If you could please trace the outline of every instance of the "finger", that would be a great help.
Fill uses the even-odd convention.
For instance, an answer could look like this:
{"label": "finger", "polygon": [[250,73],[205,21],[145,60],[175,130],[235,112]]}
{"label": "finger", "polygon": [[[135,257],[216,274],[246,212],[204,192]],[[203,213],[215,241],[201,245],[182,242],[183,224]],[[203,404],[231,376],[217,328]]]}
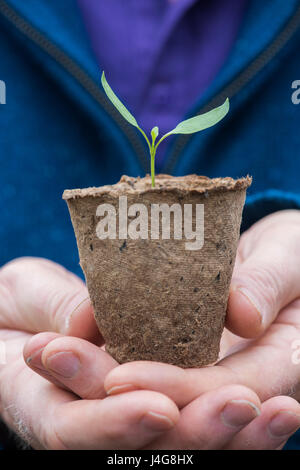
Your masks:
{"label": "finger", "polygon": [[286,442],[300,427],[300,406],[298,402],[289,397],[275,397],[263,403],[261,415],[242,430],[233,438],[226,448],[233,450],[274,450],[282,448]]}
{"label": "finger", "polygon": [[222,367],[217,366],[199,369],[182,369],[176,366],[160,363],[141,361],[121,364],[109,372],[104,381],[104,387],[108,395],[115,395],[132,390],[145,389],[159,392],[164,394],[171,398],[177,405],[180,409],[196,398],[202,393],[215,389],[220,386],[236,382],[237,378],[234,373]]}
{"label": "finger", "polygon": [[215,391],[204,394],[185,407],[181,412],[180,420],[175,428],[169,432],[159,440],[151,444],[151,448],[160,449],[187,449],[191,450],[196,449],[202,450],[213,449],[221,449],[230,442],[233,437],[252,421],[256,419],[260,413],[260,402],[257,396],[250,390],[241,386],[230,385],[221,388]]}
{"label": "finger", "polygon": [[38,449],[42,449],[47,448],[48,436],[50,440],[53,429],[51,420],[54,410],[67,402],[75,400],[75,396],[71,393],[55,386],[44,379],[24,365],[24,360],[20,357],[1,371],[0,391],[1,399],[1,417],[8,426],[11,429],[33,448]]}
{"label": "finger", "polygon": [[137,391],[101,400],[83,400],[65,404],[53,416],[53,425],[55,438],[51,443],[51,448],[56,449],[96,450],[111,449],[118,450],[133,449],[137,450],[144,447],[159,436],[173,428],[179,418],[179,411],[173,402],[163,395],[154,392],[144,391]]}
{"label": "finger", "polygon": [[60,334],[54,333],[49,332],[47,333],[43,333],[32,336],[25,343],[23,349],[23,357],[26,364],[28,366],[35,372],[52,383],[62,388],[66,389],[63,384],[44,368],[41,359],[42,353],[46,345],[53,340],[61,336]]}
{"label": "finger", "polygon": [[285,225],[273,216],[274,223],[268,222],[258,224],[257,229],[254,225],[251,230],[242,236],[239,247],[239,262],[235,267],[229,296],[226,326],[234,333],[247,338],[256,337],[263,333],[274,320],[281,309],[300,295],[299,271],[297,260],[300,256],[300,246],[299,242],[300,230],[300,217],[297,213],[297,225],[289,220]]}
{"label": "finger", "polygon": [[288,395],[300,400],[300,366],[299,355],[300,333],[300,301],[296,300],[287,307],[282,310],[274,322],[262,336],[243,349],[236,353],[226,357],[217,364],[223,368],[234,373],[240,382],[256,391],[262,401],[278,395]]}
{"label": "finger", "polygon": [[90,341],[100,343],[102,339],[95,322],[91,305],[86,287],[80,279],[57,264],[47,260],[35,258],[20,258],[5,265],[0,271],[0,327],[11,328],[31,332],[51,331],[64,334],[82,337]]}
{"label": "finger", "polygon": [[1,395],[1,415],[4,420],[23,440],[36,449],[108,449],[137,448],[146,445],[162,433],[167,431],[175,425],[179,417],[179,412],[174,403],[162,394],[150,392],[139,392],[101,400],[82,400],[76,399],[75,395],[53,385],[25,366],[21,358],[1,373],[0,391]]}
{"label": "finger", "polygon": [[226,357],[213,367],[206,367],[199,369],[184,369],[166,364],[143,361],[123,364],[110,371],[105,380],[104,386],[108,394],[115,394],[131,389],[144,389],[153,390],[167,395],[181,408],[201,394],[227,384],[234,383],[244,385],[255,391],[263,402],[276,395],[289,395],[300,399],[300,370],[299,351],[292,347],[300,343],[299,323],[300,301],[295,301],[282,311],[276,320],[262,337],[252,342],[242,349]]}
{"label": "finger", "polygon": [[24,349],[24,358],[28,366],[38,373],[52,382],[66,388],[82,398],[89,399],[100,398],[104,398],[106,395],[103,384],[105,377],[109,371],[118,365],[118,364],[111,356],[101,349],[93,344],[85,340],[73,337],[69,337],[51,333],[42,333],[29,340]]}

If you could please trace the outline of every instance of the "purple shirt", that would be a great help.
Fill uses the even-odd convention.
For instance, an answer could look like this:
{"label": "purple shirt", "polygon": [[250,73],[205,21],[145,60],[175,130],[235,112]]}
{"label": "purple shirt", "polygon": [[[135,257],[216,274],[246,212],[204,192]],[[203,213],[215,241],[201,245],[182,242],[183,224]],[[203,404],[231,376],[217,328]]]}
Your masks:
{"label": "purple shirt", "polygon": [[[107,80],[123,102],[134,115],[143,129],[149,134],[153,126],[158,125],[161,135],[173,129],[182,119],[196,99],[200,97],[215,77],[229,54],[238,32],[248,0],[111,0],[107,1],[91,0],[78,0],[99,64],[106,72]],[[171,138],[167,138],[158,149],[158,165],[162,164],[162,156]]]}

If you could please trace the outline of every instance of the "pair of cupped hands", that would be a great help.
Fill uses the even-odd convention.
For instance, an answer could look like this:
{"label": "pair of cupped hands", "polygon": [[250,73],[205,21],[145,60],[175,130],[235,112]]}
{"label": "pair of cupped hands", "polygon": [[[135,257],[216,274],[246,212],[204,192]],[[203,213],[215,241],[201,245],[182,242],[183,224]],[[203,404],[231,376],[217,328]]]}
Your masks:
{"label": "pair of cupped hands", "polygon": [[23,258],[12,261],[0,269],[0,341],[2,364],[0,368],[0,412],[3,420],[35,449],[280,449],[300,425],[300,336],[300,211],[282,211],[262,219],[241,236],[230,292],[226,324],[221,347],[221,359],[216,365],[199,369],[183,369],[162,363],[148,362],[136,362],[119,365],[105,350],[102,338],[96,326],[86,287],[81,280],[60,266],[44,259]]}

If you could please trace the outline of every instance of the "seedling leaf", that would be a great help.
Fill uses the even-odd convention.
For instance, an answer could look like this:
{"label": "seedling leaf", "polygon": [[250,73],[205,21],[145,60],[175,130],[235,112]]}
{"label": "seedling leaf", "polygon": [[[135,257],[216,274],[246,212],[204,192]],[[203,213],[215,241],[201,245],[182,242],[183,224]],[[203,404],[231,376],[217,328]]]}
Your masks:
{"label": "seedling leaf", "polygon": [[140,128],[135,118],[127,109],[113,91],[106,80],[105,74],[103,71],[101,80],[103,88],[108,98],[124,118],[127,121],[138,129],[146,140],[149,149],[151,162],[151,173],[152,187],[155,187],[155,158],[157,149],[161,142],[170,135],[175,134],[190,134],[198,132],[213,126],[223,119],[229,111],[229,99],[227,98],[225,102],[221,106],[201,115],[196,116],[179,123],[176,128],[161,137],[159,141],[156,144],[156,140],[159,134],[159,128],[156,126],[151,130],[152,144],[150,142],[146,134],[142,128]]}
{"label": "seedling leaf", "polygon": [[136,120],[132,114],[131,114],[120,100],[113,91],[107,81],[105,76],[105,72],[102,73],[101,81],[102,85],[107,96],[112,103],[124,118],[125,119],[131,124],[136,127],[139,128],[138,124]]}
{"label": "seedling leaf", "polygon": [[178,134],[190,134],[198,132],[213,126],[223,119],[229,111],[229,99],[227,98],[225,102],[220,106],[208,112],[201,115],[196,116],[186,120],[178,124],[175,129],[167,133],[167,135]]}
{"label": "seedling leaf", "polygon": [[159,129],[156,125],[151,131],[151,134],[153,142],[155,142],[156,139],[159,133]]}

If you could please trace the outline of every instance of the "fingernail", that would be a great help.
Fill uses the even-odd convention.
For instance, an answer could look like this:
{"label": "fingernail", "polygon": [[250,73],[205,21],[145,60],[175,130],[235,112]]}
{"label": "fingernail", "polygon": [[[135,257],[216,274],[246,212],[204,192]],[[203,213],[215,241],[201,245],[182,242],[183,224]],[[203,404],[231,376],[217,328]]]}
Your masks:
{"label": "fingernail", "polygon": [[74,377],[79,370],[81,364],[77,356],[76,356],[71,352],[59,352],[47,358],[46,365],[47,369],[55,374],[59,375],[64,378],[70,378]]}
{"label": "fingernail", "polygon": [[273,417],[268,426],[269,434],[270,432],[271,437],[280,438],[287,437],[297,431],[300,426],[300,416],[292,412],[288,411],[280,411]]}
{"label": "fingernail", "polygon": [[106,394],[109,395],[115,395],[119,393],[122,393],[126,391],[130,391],[136,389],[132,384],[122,384],[124,385],[115,386],[106,391]]}
{"label": "fingernail", "polygon": [[260,322],[261,324],[263,320],[263,314],[261,310],[262,310],[257,304],[257,302],[253,297],[252,293],[251,293],[246,289],[242,287],[237,287],[232,289],[242,294],[246,299],[249,304],[255,309]]}
{"label": "fingernail", "polygon": [[172,420],[166,416],[152,411],[148,411],[143,417],[141,421],[141,424],[147,428],[153,431],[159,432],[163,432],[168,430],[174,427],[174,424]]}
{"label": "fingernail", "polygon": [[26,359],[26,364],[30,366],[30,367],[34,367],[40,369],[45,369],[43,364],[42,363],[41,359],[42,353],[45,347],[43,347],[34,352],[33,354]]}
{"label": "fingernail", "polygon": [[256,405],[249,401],[245,400],[230,400],[225,406],[221,414],[221,418],[224,424],[232,428],[239,428],[248,424],[254,419],[260,415],[260,411]]}

